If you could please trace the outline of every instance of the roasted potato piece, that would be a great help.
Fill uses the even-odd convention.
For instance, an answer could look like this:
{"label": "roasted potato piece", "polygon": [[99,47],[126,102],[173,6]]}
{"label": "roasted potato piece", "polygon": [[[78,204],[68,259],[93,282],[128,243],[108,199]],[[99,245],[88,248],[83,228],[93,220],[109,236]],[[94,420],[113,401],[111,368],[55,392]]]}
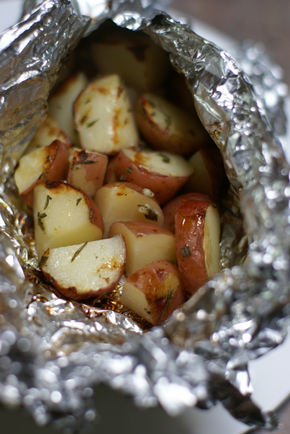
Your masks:
{"label": "roasted potato piece", "polygon": [[82,148],[90,151],[94,151],[110,155],[116,153],[122,149],[136,146],[138,143],[138,134],[129,99],[125,88],[117,74],[98,78],[91,82],[80,95],[74,104],[75,121],[76,127],[80,137],[80,141]]}
{"label": "roasted potato piece", "polygon": [[193,172],[192,168],[182,156],[166,152],[163,153],[155,151],[135,151],[127,148],[119,153],[115,167],[115,172],[117,180],[126,181],[131,182],[143,188],[148,188],[153,192],[156,199],[160,204],[163,204],[173,197],[190,178]]}
{"label": "roasted potato piece", "polygon": [[207,146],[210,139],[208,134],[204,128],[200,125],[200,121],[196,122],[195,117],[178,107],[158,96],[150,93],[147,93],[139,96],[136,106],[136,116],[139,129],[145,139],[156,149],[162,151],[166,151],[186,156],[190,155],[200,148]]}
{"label": "roasted potato piece", "polygon": [[157,260],[164,259],[172,262],[176,262],[176,255],[175,238],[174,234],[155,224],[149,223],[130,221],[125,222],[116,222],[112,224],[109,233],[109,237],[119,234],[123,235],[125,240],[127,252],[127,258],[125,270],[128,276],[129,276],[139,269],[152,262]]}
{"label": "roasted potato piece", "polygon": [[169,262],[164,260],[158,260],[147,265],[133,274],[124,282],[121,301],[126,307],[133,311],[153,325],[159,324],[165,321],[172,313],[176,309],[185,301],[185,297],[181,287],[178,270],[176,266]]}
{"label": "roasted potato piece", "polygon": [[40,264],[41,269],[48,281],[63,295],[74,300],[85,300],[111,291],[115,288],[122,276],[126,258],[126,247],[122,236],[119,235],[110,239],[87,242],[81,244],[49,249],[43,254]]}
{"label": "roasted potato piece", "polygon": [[63,182],[52,182],[54,183],[40,184],[35,187],[33,209],[36,247],[39,257],[49,248],[61,247],[93,241],[101,239],[103,234],[103,220],[100,212],[92,199],[79,189]]}

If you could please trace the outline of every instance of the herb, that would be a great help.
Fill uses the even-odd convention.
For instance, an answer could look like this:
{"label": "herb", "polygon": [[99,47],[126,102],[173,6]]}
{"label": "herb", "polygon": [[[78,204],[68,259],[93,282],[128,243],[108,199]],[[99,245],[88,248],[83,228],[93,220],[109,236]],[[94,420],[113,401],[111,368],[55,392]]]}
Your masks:
{"label": "herb", "polygon": [[42,221],[43,218],[47,217],[47,214],[45,213],[40,214],[39,211],[37,215],[38,221],[38,225],[43,232],[45,233],[45,230],[44,225]]}
{"label": "herb", "polygon": [[71,260],[72,263],[81,252],[83,250],[87,244],[87,242],[85,242],[74,254]]}
{"label": "herb", "polygon": [[168,307],[172,297],[174,290],[175,289],[171,289],[167,295],[167,296],[164,308],[159,318],[158,319],[159,322],[163,317]]}
{"label": "herb", "polygon": [[162,161],[165,163],[169,163],[170,162],[170,158],[166,155],[161,153],[158,154],[162,157]]}
{"label": "herb", "polygon": [[48,195],[47,195],[45,204],[44,209],[44,210],[48,207],[49,203],[50,199],[51,200],[53,199]]}
{"label": "herb", "polygon": [[181,248],[181,253],[183,257],[186,257],[191,256],[191,250],[189,246],[187,244],[185,247]]}
{"label": "herb", "polygon": [[121,182],[126,181],[126,176],[122,175],[120,177],[120,181],[123,181]]}
{"label": "herb", "polygon": [[138,109],[142,115],[146,117],[147,115],[147,113],[143,105],[139,104],[138,105]]}
{"label": "herb", "polygon": [[84,104],[87,104],[91,102],[91,100],[89,99],[87,99]]}
{"label": "herb", "polygon": [[151,107],[155,108],[156,106],[154,102],[153,104],[153,102],[148,100],[148,102],[151,106]]}
{"label": "herb", "polygon": [[82,199],[83,198],[78,198],[76,202],[76,206],[78,206],[78,205]]}
{"label": "herb", "polygon": [[132,167],[129,167],[126,169],[126,173],[131,174],[131,173],[133,169]]}
{"label": "herb", "polygon": [[39,269],[40,268],[44,267],[46,263],[49,258],[49,248],[42,257],[38,265]]}
{"label": "herb", "polygon": [[83,125],[86,121],[88,119],[88,115],[86,113],[80,120],[80,124]]}
{"label": "herb", "polygon": [[137,205],[138,211],[143,214],[146,219],[153,221],[157,221],[158,219],[158,214],[151,208],[147,205]]}
{"label": "herb", "polygon": [[92,164],[96,162],[96,161],[91,160],[88,160],[84,161],[80,161],[72,164],[74,165],[74,166],[86,164]]}
{"label": "herb", "polygon": [[97,119],[93,121],[88,124],[87,123],[87,128],[91,127],[92,126],[101,119]]}

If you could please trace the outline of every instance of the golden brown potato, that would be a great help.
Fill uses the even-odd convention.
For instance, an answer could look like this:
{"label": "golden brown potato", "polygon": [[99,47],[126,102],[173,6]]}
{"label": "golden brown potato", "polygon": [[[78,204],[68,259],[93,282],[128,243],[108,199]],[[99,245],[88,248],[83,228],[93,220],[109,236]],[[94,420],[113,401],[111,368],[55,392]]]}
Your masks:
{"label": "golden brown potato", "polygon": [[219,252],[220,230],[220,225],[219,214],[216,206],[212,205],[209,201],[193,200],[189,200],[180,204],[175,213],[175,227],[176,245],[178,265],[183,289],[190,295],[194,294],[199,288],[215,274],[220,271],[220,256]]}
{"label": "golden brown potato", "polygon": [[173,197],[190,178],[193,172],[191,167],[183,157],[167,152],[162,153],[157,151],[136,151],[129,149],[125,149],[119,153],[115,166],[115,173],[117,180],[131,182],[143,188],[147,188],[151,190],[159,204],[163,204]]}
{"label": "golden brown potato", "polygon": [[68,150],[65,144],[56,139],[51,145],[37,149],[22,157],[19,162],[14,174],[15,180],[19,193],[28,206],[32,208],[33,202],[33,190],[37,184],[47,181],[60,181],[66,179],[68,170]]}
{"label": "golden brown potato", "polygon": [[196,122],[195,117],[164,99],[152,94],[147,93],[139,96],[136,106],[136,116],[139,129],[145,139],[155,148],[161,151],[166,151],[186,156],[192,154],[198,149],[207,146],[210,139],[208,134],[204,128],[200,128],[200,121]]}
{"label": "golden brown potato", "polygon": [[178,307],[186,300],[180,284],[179,273],[177,267],[168,261],[162,260],[150,263],[143,268],[137,271],[128,278],[126,280],[123,286],[121,301],[126,307],[133,311],[152,324],[156,325],[165,321],[172,313]]}

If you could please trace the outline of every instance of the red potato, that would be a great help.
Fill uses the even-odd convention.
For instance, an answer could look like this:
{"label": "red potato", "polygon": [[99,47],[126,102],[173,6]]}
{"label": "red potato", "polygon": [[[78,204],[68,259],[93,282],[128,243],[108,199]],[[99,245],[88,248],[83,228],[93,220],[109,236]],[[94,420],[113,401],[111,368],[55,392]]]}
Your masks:
{"label": "red potato", "polygon": [[44,122],[38,129],[30,142],[28,147],[25,152],[25,155],[39,148],[44,147],[49,145],[56,140],[58,140],[65,144],[68,148],[71,146],[71,142],[67,136],[60,127],[54,119],[49,113]]}
{"label": "red potato", "polygon": [[127,85],[137,89],[142,92],[161,87],[169,74],[171,69],[168,54],[161,48],[151,40],[149,36],[142,32],[131,31],[111,24],[109,28],[107,23],[103,27],[96,32],[91,47],[90,51],[92,59],[99,73],[104,74],[108,74],[117,73],[122,77]]}
{"label": "red potato", "polygon": [[155,197],[159,204],[163,204],[172,198],[191,177],[193,170],[183,157],[167,152],[162,153],[155,151],[137,151],[129,149],[124,149],[119,154],[115,166],[115,173],[117,180],[131,182],[143,188],[148,188],[153,192]]}
{"label": "red potato", "polygon": [[108,237],[109,230],[112,224],[117,221],[133,221],[150,222],[162,227],[164,219],[162,211],[156,200],[148,194],[147,190],[139,187],[131,183],[121,182],[117,182],[115,183],[107,184],[100,188],[96,193],[94,200],[103,217],[104,223],[104,237]]}
{"label": "red potato", "polygon": [[180,205],[180,204],[190,200],[197,201],[197,200],[210,202],[208,203],[213,204],[212,199],[207,195],[200,193],[191,192],[193,193],[190,193],[179,195],[170,201],[162,208],[164,216],[164,228],[165,228],[175,234],[175,215],[176,211]]}
{"label": "red potato", "polygon": [[21,158],[14,174],[15,181],[19,194],[31,209],[33,205],[33,191],[37,184],[45,182],[46,180],[51,181],[58,181],[66,179],[68,171],[68,150],[65,144],[57,140],[50,144],[52,145],[37,149],[26,155]]}
{"label": "red potato", "polygon": [[207,146],[209,141],[209,136],[205,129],[196,126],[195,116],[183,110],[162,98],[156,95],[147,93],[139,96],[136,106],[136,118],[139,129],[144,138],[157,150],[170,152],[185,156],[190,155],[198,149]]}
{"label": "red potato", "polygon": [[194,171],[193,174],[188,182],[184,187],[185,191],[193,191],[208,194],[214,201],[218,202],[221,198],[227,186],[227,180],[222,157],[217,147],[206,148],[198,150],[188,161]]}
{"label": "red potato", "polygon": [[163,228],[151,223],[137,222],[133,221],[131,222],[116,222],[112,224],[109,233],[109,237],[119,234],[123,235],[125,240],[127,251],[127,258],[125,270],[128,276],[152,262],[162,259],[172,262],[176,262],[176,255],[175,238],[174,234],[168,231]]}
{"label": "red potato", "polygon": [[178,270],[176,266],[169,262],[164,260],[158,260],[147,265],[133,274],[124,282],[122,291],[121,302],[128,308],[133,311],[153,325],[161,324],[171,315],[174,310],[184,303],[185,297],[181,287]]}
{"label": "red potato", "polygon": [[79,135],[82,148],[90,151],[94,151],[109,155],[113,155],[122,149],[137,146],[139,137],[129,98],[125,88],[119,76],[115,74],[95,79],[87,86],[77,99],[74,104],[75,123]]}
{"label": "red potato", "polygon": [[118,156],[116,155],[109,160],[105,176],[104,180],[104,184],[113,183],[118,181],[115,172],[115,167],[117,163],[117,158]]}
{"label": "red potato", "polygon": [[79,73],[68,78],[53,94],[48,101],[48,108],[49,112],[55,119],[60,126],[69,138],[74,145],[79,145],[79,138],[75,128],[73,112],[73,104],[81,92],[87,85],[88,81],[84,73]]}
{"label": "red potato", "polygon": [[113,290],[119,282],[123,273],[126,257],[126,249],[123,237],[120,235],[110,239],[87,242],[81,244],[50,249],[45,252],[40,262],[40,267],[46,278],[61,294],[76,301],[89,299]]}
{"label": "red potato", "polygon": [[220,271],[220,256],[219,252],[220,230],[220,223],[218,209],[208,201],[197,201],[191,200],[180,204],[176,211],[175,218],[175,224],[176,246],[178,265],[183,289],[190,295],[194,294],[199,288],[215,274]]}
{"label": "red potato", "polygon": [[63,182],[51,182],[53,183],[40,184],[35,187],[34,193],[33,214],[34,218],[35,236],[36,247],[39,257],[48,249],[58,247],[62,247],[102,239],[104,226],[102,216],[99,210],[91,198],[77,188]]}
{"label": "red potato", "polygon": [[83,150],[75,150],[71,166],[70,167],[68,178],[68,183],[80,188],[83,191],[91,197],[95,195],[97,189],[103,185],[105,175],[108,161],[108,157],[105,155],[97,153],[88,153]]}

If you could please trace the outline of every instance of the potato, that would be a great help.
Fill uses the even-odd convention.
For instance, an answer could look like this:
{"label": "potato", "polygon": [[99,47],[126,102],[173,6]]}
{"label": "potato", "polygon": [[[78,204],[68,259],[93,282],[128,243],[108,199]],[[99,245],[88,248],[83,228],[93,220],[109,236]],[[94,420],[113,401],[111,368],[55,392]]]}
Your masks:
{"label": "potato", "polygon": [[123,78],[126,84],[143,92],[159,88],[165,81],[170,72],[171,67],[167,53],[151,40],[150,37],[142,32],[134,32],[112,25],[108,28],[108,23],[96,33],[95,40],[91,45],[90,53],[93,61],[98,71],[103,74],[117,73]]}
{"label": "potato", "polygon": [[164,219],[162,211],[156,200],[147,193],[149,192],[131,183],[121,182],[117,182],[105,185],[98,190],[94,198],[95,203],[100,210],[104,220],[104,237],[108,236],[110,225],[116,221],[133,221],[150,222],[162,226]]}
{"label": "potato", "polygon": [[143,188],[148,188],[153,192],[156,199],[161,205],[173,197],[182,186],[189,180],[193,170],[183,157],[167,152],[162,153],[154,151],[135,151],[127,148],[119,153],[115,167],[115,173],[118,180],[131,182]]}
{"label": "potato", "polygon": [[115,172],[115,168],[117,163],[117,159],[118,155],[115,156],[111,158],[110,157],[108,164],[104,180],[104,184],[113,183],[118,181]]}
{"label": "potato", "polygon": [[133,311],[153,325],[159,324],[165,321],[172,313],[176,309],[185,301],[185,297],[181,288],[178,269],[170,262],[163,260],[158,260],[147,265],[133,274],[124,282],[122,291],[121,302],[128,308]]}
{"label": "potato", "polygon": [[112,224],[109,233],[109,237],[119,234],[123,235],[125,240],[127,252],[127,259],[125,269],[128,276],[129,276],[146,265],[157,260],[164,259],[172,262],[176,262],[176,255],[175,238],[174,234],[160,227],[155,224],[149,223],[130,221],[125,222],[116,222]]}
{"label": "potato", "polygon": [[224,168],[222,157],[217,147],[209,147],[211,148],[199,149],[189,160],[189,164],[193,167],[194,172],[187,184],[185,186],[185,191],[193,191],[208,194],[214,201],[218,202],[226,190],[227,184],[227,180]]}
{"label": "potato", "polygon": [[200,121],[196,122],[195,117],[164,99],[150,93],[139,95],[136,106],[136,118],[139,129],[145,139],[156,149],[162,151],[166,151],[186,156],[191,154],[201,147],[207,147],[209,140],[209,136],[205,129],[200,127]]}
{"label": "potato", "polygon": [[200,193],[191,192],[193,193],[190,193],[179,195],[170,201],[162,208],[164,216],[164,228],[165,228],[175,234],[175,214],[177,209],[181,203],[191,200],[195,201],[199,200],[202,201],[206,201],[212,204],[213,202],[211,198],[207,195]]}
{"label": "potato", "polygon": [[80,95],[74,104],[75,124],[80,137],[80,141],[82,148],[90,151],[94,151],[110,155],[116,153],[122,149],[136,146],[138,143],[138,134],[129,99],[125,88],[118,75],[111,75],[103,77],[97,78],[90,83]]}
{"label": "potato", "polygon": [[103,234],[103,220],[100,212],[92,199],[80,190],[63,182],[51,182],[53,183],[40,184],[35,187],[34,194],[33,213],[34,219],[36,247],[39,257],[49,248],[61,247],[93,241],[101,239]]}
{"label": "potato", "polygon": [[80,188],[83,191],[91,197],[95,195],[97,189],[103,185],[104,178],[106,171],[108,161],[108,157],[102,154],[96,153],[88,153],[83,150],[79,151],[75,150],[71,166],[70,167],[68,178],[68,183]]}
{"label": "potato", "polygon": [[55,119],[65,133],[69,138],[73,144],[78,145],[79,143],[79,139],[78,135],[75,130],[74,118],[73,113],[73,104],[81,92],[87,85],[88,81],[84,73],[79,73],[70,77],[64,82],[48,100],[48,108],[49,112]]}
{"label": "potato", "polygon": [[122,276],[126,257],[126,249],[123,237],[120,235],[110,239],[87,242],[81,244],[63,247],[48,249],[44,254],[40,262],[40,267],[46,278],[61,294],[76,301],[89,299],[108,292],[112,291],[119,282]]}
{"label": "potato", "polygon": [[180,204],[176,211],[175,218],[175,224],[176,246],[178,265],[183,289],[189,294],[193,294],[207,281],[215,274],[220,271],[220,256],[219,252],[220,230],[220,223],[219,214],[216,206],[212,205],[209,201],[193,200],[189,200]]}
{"label": "potato", "polygon": [[33,202],[33,190],[37,184],[45,182],[45,180],[52,181],[66,180],[68,169],[68,150],[65,144],[56,139],[51,145],[37,149],[26,155],[21,158],[14,174],[15,182],[19,193],[28,206],[32,208]]}

